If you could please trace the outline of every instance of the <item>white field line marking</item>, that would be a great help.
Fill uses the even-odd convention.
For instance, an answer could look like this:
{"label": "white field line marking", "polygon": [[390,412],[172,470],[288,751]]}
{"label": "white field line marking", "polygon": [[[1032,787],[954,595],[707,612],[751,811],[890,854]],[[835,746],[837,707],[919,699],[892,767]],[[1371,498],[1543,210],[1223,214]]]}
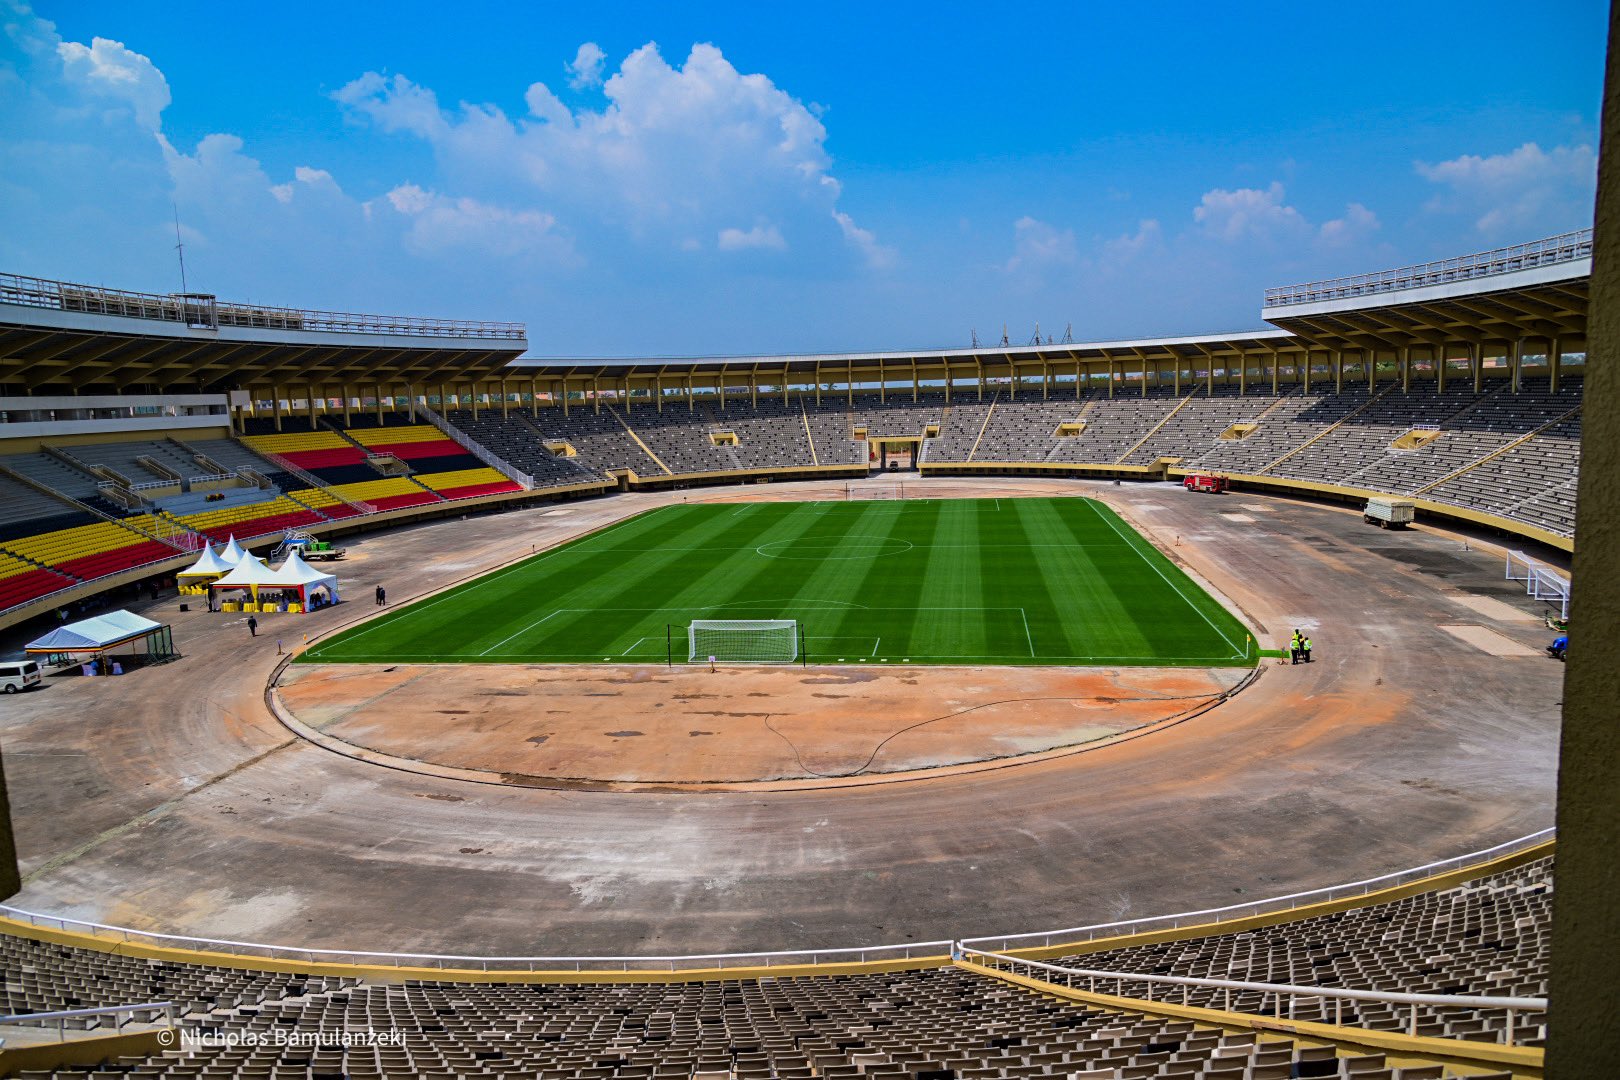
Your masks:
{"label": "white field line marking", "polygon": [[1019,609],[1023,622],[1031,657],[1034,658],[1036,655],[1034,648],[1029,626],[1027,620],[1027,614],[1024,608],[1020,607]]}
{"label": "white field line marking", "polygon": [[874,643],[870,656],[875,657],[881,642],[881,636]]}
{"label": "white field line marking", "polygon": [[1231,658],[1236,659],[1241,658],[1246,659],[1246,650],[1242,650],[1217,626],[1208,617],[1185,593],[1146,556],[1130,540],[1109,517],[1103,514],[1094,501],[1086,500],[1097,515],[1108,524],[1133,552],[1155,571],[1177,594],[1181,598],[1234,650]]}
{"label": "white field line marking", "polygon": [[647,639],[644,635],[642,638],[640,638],[632,645],[619,654],[621,657],[627,655],[636,649]]}
{"label": "white field line marking", "polygon": [[[452,587],[439,596],[420,604],[408,603],[395,610],[414,612],[424,610],[454,596],[461,596],[516,571],[536,564],[564,551],[578,551],[586,544],[616,530],[621,525],[626,525],[633,521],[646,521],[661,511],[673,507],[663,506],[618,523],[607,526],[593,534],[562,541],[558,546],[541,555],[524,558],[511,566],[465,584]],[[386,624],[390,624],[395,620],[384,617],[344,638],[346,644]],[[314,653],[318,653],[322,647],[318,646]]]}
{"label": "white field line marking", "polygon": [[[1037,657],[1043,664],[1048,661],[1081,660],[1142,663],[1160,666],[1193,666],[1206,663],[1211,666],[1224,666],[1237,657],[1230,656],[1210,657],[1175,657],[1168,661],[1161,656],[1121,655],[1048,655]],[[474,661],[447,659],[445,654],[391,654],[378,656],[366,655],[347,657],[341,663],[391,663],[396,661],[420,663],[425,666],[468,663]],[[1008,660],[1021,661],[1031,658],[1023,654],[935,654],[911,653],[913,658],[956,661],[963,665],[970,665],[985,660]],[[601,662],[599,653],[523,653],[518,659],[575,660]]]}
{"label": "white field line marking", "polygon": [[509,642],[525,634],[530,630],[548,620],[565,611],[572,611],[578,609],[559,609],[527,625],[506,638],[479,653],[480,656],[487,655]]}

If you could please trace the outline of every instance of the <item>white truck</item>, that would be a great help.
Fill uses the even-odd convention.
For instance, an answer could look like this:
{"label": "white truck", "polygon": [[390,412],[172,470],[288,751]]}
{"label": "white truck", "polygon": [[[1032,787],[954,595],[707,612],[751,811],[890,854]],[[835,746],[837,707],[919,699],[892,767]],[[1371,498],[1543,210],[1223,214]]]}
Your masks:
{"label": "white truck", "polygon": [[1370,524],[1376,523],[1382,528],[1403,528],[1411,523],[1415,517],[1415,505],[1412,500],[1380,497],[1369,499],[1364,511],[1364,522]]}

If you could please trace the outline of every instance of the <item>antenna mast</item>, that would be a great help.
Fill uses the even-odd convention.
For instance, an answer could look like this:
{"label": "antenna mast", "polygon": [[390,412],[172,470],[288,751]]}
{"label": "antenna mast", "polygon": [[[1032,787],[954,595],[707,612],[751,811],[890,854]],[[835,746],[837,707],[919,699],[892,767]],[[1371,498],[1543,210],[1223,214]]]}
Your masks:
{"label": "antenna mast", "polygon": [[177,241],[175,247],[177,254],[182,284],[182,294],[188,293],[188,289],[185,270],[183,249],[177,204],[172,203],[174,214],[175,232]]}

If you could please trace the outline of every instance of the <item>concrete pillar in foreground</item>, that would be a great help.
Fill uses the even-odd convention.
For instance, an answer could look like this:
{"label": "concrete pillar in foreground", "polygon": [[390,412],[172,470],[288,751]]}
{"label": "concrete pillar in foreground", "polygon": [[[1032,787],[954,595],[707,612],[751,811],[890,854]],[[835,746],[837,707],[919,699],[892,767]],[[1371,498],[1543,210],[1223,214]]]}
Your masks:
{"label": "concrete pillar in foreground", "polygon": [[1545,1074],[1548,1080],[1574,1080],[1615,1075],[1620,1063],[1620,1000],[1614,962],[1620,951],[1620,860],[1616,856],[1616,838],[1620,836],[1620,649],[1620,479],[1620,273],[1620,65],[1616,58],[1616,16],[1612,10],[1602,123],[1590,305],[1572,607],[1572,647],[1566,673],[1557,813],[1558,838],[1550,991],[1553,1008]]}

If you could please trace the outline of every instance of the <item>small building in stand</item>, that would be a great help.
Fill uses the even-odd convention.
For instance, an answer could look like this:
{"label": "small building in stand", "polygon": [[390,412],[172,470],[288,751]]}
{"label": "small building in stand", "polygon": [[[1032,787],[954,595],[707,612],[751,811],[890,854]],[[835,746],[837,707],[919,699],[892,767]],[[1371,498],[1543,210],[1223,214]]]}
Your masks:
{"label": "small building in stand", "polygon": [[124,609],[61,626],[25,646],[28,655],[43,657],[46,665],[82,664],[86,674],[117,674],[137,664],[162,663],[177,657],[170,626],[152,621]]}

